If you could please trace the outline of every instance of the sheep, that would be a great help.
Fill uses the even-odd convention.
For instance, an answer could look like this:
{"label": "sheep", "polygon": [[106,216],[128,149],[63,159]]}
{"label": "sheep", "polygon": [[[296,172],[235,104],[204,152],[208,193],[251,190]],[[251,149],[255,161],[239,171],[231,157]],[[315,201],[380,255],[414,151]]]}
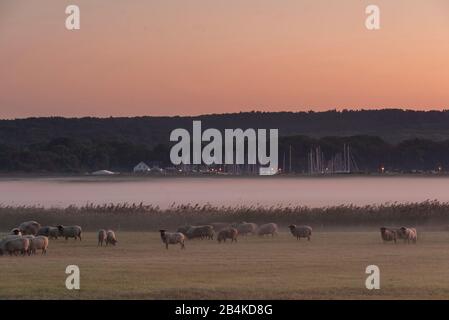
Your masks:
{"label": "sheep", "polygon": [[220,243],[222,242],[220,241],[226,242],[226,239],[231,239],[231,242],[237,242],[237,237],[239,233],[237,229],[235,228],[226,228],[228,229],[223,229],[218,233],[217,237],[217,241]]}
{"label": "sheep", "polygon": [[178,242],[181,246],[181,249],[185,249],[185,238],[186,238],[184,234],[179,232],[173,233],[167,233],[164,229],[160,230],[160,236],[162,241],[166,246],[167,251],[168,249],[169,244],[178,244]]}
{"label": "sheep", "polygon": [[30,243],[30,240],[26,238],[21,237],[17,237],[19,238],[9,240],[4,243],[1,250],[2,250],[2,255],[4,251],[5,252],[9,253],[9,255],[13,255],[11,254],[18,255],[16,254],[20,253],[23,255],[28,252]]}
{"label": "sheep", "polygon": [[6,242],[11,241],[9,240],[19,239],[23,237],[20,235],[6,235],[5,237],[0,240],[0,255],[3,255],[5,251],[5,246]]}
{"label": "sheep", "polygon": [[278,228],[277,224],[273,223],[269,223],[267,224],[261,225],[258,229],[257,234],[260,236],[269,235],[273,235],[271,236],[277,235],[278,229]]}
{"label": "sheep", "polygon": [[397,233],[395,229],[385,228],[387,227],[380,227],[381,237],[384,243],[386,242],[393,241],[396,243],[398,236],[397,238]]}
{"label": "sheep", "polygon": [[58,239],[59,233],[59,231],[57,227],[49,226],[43,226],[45,227],[41,227],[38,232],[37,235],[40,235],[48,237],[50,239]]}
{"label": "sheep", "polygon": [[244,235],[244,236],[255,233],[258,227],[257,224],[253,223],[241,222],[243,223],[238,224],[236,223],[231,226],[235,228],[238,230],[239,234],[240,235]]}
{"label": "sheep", "polygon": [[28,222],[24,222],[18,227],[22,234],[27,235],[27,234],[36,235],[41,227],[41,226],[38,222],[34,221],[26,221]]}
{"label": "sheep", "polygon": [[19,228],[14,228],[10,231],[9,235],[17,235],[22,236],[22,233]]}
{"label": "sheep", "polygon": [[309,226],[304,225],[302,226],[297,226],[293,224],[289,226],[290,232],[291,232],[293,236],[297,238],[297,240],[300,240],[301,237],[306,238],[310,241],[312,233],[312,228]]}
{"label": "sheep", "polygon": [[403,240],[404,238],[404,242],[410,243],[411,242],[416,244],[417,240],[417,232],[415,228],[400,227],[400,233]]}
{"label": "sheep", "polygon": [[206,238],[212,240],[213,240],[214,234],[213,227],[209,225],[206,225],[202,226],[191,226],[184,235],[189,239],[199,238],[202,239]]}
{"label": "sheep", "polygon": [[110,230],[108,230],[106,236],[106,246],[108,246],[108,244],[113,244],[111,245],[115,246],[117,242],[116,236],[114,231]]}
{"label": "sheep", "polygon": [[29,239],[30,243],[28,253],[30,256],[31,254],[35,255],[37,250],[42,250],[41,253],[43,255],[47,253],[48,244],[49,242],[48,237],[44,236],[36,236],[36,237]]}
{"label": "sheep", "polygon": [[97,246],[103,246],[103,242],[107,241],[106,240],[107,235],[106,234],[106,230],[102,229],[101,228],[98,232],[98,242]]}
{"label": "sheep", "polygon": [[80,241],[82,240],[81,233],[82,235],[82,230],[80,226],[64,226],[60,225],[57,227],[59,231],[59,235],[63,237],[67,240],[69,238],[73,238],[76,240],[78,237]]}

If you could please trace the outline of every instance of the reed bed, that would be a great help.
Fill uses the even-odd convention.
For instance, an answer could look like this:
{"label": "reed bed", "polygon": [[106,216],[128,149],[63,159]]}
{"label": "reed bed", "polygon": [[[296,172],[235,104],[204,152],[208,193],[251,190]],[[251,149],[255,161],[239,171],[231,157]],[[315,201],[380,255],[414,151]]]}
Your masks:
{"label": "reed bed", "polygon": [[184,224],[203,224],[215,222],[234,222],[249,221],[258,223],[275,222],[281,226],[285,226],[292,223],[299,224],[309,224],[316,227],[366,226],[395,225],[445,226],[449,224],[449,203],[428,200],[420,203],[387,203],[379,205],[368,205],[364,206],[346,205],[313,208],[304,206],[281,205],[275,206],[263,206],[259,205],[234,207],[191,204],[177,204],[173,203],[170,207],[162,209],[152,205],[123,203],[119,204],[89,204],[82,206],[70,206],[62,208],[57,207],[49,208],[37,206],[12,206],[0,205],[0,231],[8,230],[26,220],[36,220],[43,225],[74,224],[80,225],[86,230],[95,230],[99,228],[113,228],[117,230],[142,231],[155,231],[162,227],[172,229]]}

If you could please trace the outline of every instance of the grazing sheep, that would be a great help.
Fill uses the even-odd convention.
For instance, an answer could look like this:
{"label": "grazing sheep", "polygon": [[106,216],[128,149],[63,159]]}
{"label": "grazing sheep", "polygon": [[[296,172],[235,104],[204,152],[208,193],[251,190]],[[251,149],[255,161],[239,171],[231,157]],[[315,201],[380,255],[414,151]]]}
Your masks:
{"label": "grazing sheep", "polygon": [[310,241],[312,233],[312,228],[309,226],[304,226],[306,225],[301,226],[297,226],[292,224],[292,225],[289,226],[289,228],[293,236],[297,238],[297,240],[300,240],[301,237],[306,238]]}
{"label": "grazing sheep", "polygon": [[26,221],[28,222],[24,222],[18,227],[22,234],[27,235],[27,234],[32,235],[36,235],[41,227],[41,226],[38,222],[34,221]]}
{"label": "grazing sheep", "polygon": [[43,226],[45,227],[41,227],[38,232],[37,235],[45,236],[49,238],[50,239],[57,239],[59,235],[59,231],[57,227],[49,226]]}
{"label": "grazing sheep", "polygon": [[107,241],[106,240],[107,235],[106,234],[106,230],[102,229],[101,228],[98,232],[98,242],[97,246],[103,246],[103,242]]}
{"label": "grazing sheep", "polygon": [[233,228],[226,228],[228,229],[223,229],[220,231],[219,232],[217,236],[217,240],[220,244],[223,240],[223,242],[226,242],[227,239],[231,239],[231,242],[237,242],[237,237],[239,233],[237,229]]}
{"label": "grazing sheep", "polygon": [[160,235],[162,242],[166,245],[166,249],[168,249],[169,244],[178,244],[178,242],[181,246],[181,249],[185,249],[185,237],[183,233],[175,232],[177,233],[167,233],[166,230],[158,230],[160,231]]}
{"label": "grazing sheep", "polygon": [[36,237],[29,239],[30,243],[28,252],[30,256],[31,254],[35,255],[37,250],[41,250],[41,254],[43,255],[47,253],[48,244],[49,242],[48,237],[44,236],[36,236]]}
{"label": "grazing sheep", "polygon": [[400,233],[403,240],[404,238],[404,242],[410,243],[411,242],[416,244],[417,240],[417,232],[415,228],[400,227]]}
{"label": "grazing sheep", "polygon": [[117,242],[116,236],[114,232],[115,231],[109,230],[107,231],[106,240],[106,246],[108,246],[108,244],[111,244],[115,246]]}
{"label": "grazing sheep", "polygon": [[21,235],[6,235],[5,237],[0,240],[0,255],[3,255],[5,251],[5,247],[4,246],[6,243],[7,242],[11,240],[23,238],[22,237]]}
{"label": "grazing sheep", "polygon": [[214,234],[213,227],[209,225],[206,225],[202,226],[191,226],[184,235],[189,239],[199,238],[202,239],[206,238],[212,240],[213,240]]}
{"label": "grazing sheep", "polygon": [[398,236],[397,238],[397,233],[395,229],[385,228],[387,227],[380,227],[381,237],[384,243],[385,242],[394,241],[394,243],[396,243]]}
{"label": "grazing sheep", "polygon": [[238,224],[234,224],[231,226],[235,228],[238,230],[239,234],[245,236],[251,234],[255,234],[256,231],[258,227],[257,224],[253,223],[241,222],[243,223]]}
{"label": "grazing sheep", "polygon": [[219,232],[220,230],[225,229],[231,227],[231,224],[222,222],[217,222],[213,223],[210,223],[210,225],[214,228],[212,229],[216,232]]}
{"label": "grazing sheep", "polygon": [[2,255],[4,251],[5,252],[9,253],[9,255],[16,255],[20,252],[23,256],[24,255],[28,252],[30,243],[30,240],[26,238],[21,237],[17,237],[19,238],[9,240],[4,243],[1,250],[2,250]]}
{"label": "grazing sheep", "polygon": [[272,236],[277,235],[278,231],[278,227],[277,224],[273,223],[270,223],[262,225],[258,228],[257,234],[260,236],[270,235]]}
{"label": "grazing sheep", "polygon": [[76,240],[78,237],[80,241],[82,240],[81,233],[82,235],[82,230],[80,226],[64,226],[60,225],[57,227],[59,231],[59,235],[63,237],[67,240],[69,238],[73,238]]}
{"label": "grazing sheep", "polygon": [[10,231],[10,235],[17,235],[22,236],[22,233],[19,228],[14,228]]}

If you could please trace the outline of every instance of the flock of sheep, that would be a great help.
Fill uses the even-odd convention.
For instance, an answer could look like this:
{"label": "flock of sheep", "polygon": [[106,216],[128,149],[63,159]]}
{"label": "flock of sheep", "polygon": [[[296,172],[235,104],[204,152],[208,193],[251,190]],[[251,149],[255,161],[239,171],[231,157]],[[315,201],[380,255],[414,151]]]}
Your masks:
{"label": "flock of sheep", "polygon": [[[56,239],[61,236],[66,239],[71,238],[82,240],[82,228],[79,226],[41,226],[37,221],[27,221],[12,229],[10,233],[0,240],[0,255],[6,254],[13,255],[34,255],[39,249],[42,254],[46,254],[49,242],[49,239]],[[259,226],[254,223],[243,222],[241,223],[212,223],[207,225],[195,226],[182,226],[175,232],[168,232],[165,230],[160,230],[160,237],[167,250],[170,244],[179,244],[183,250],[185,247],[185,241],[188,239],[206,239],[213,240],[215,236],[219,243],[228,241],[236,242],[239,236],[255,235],[264,236],[270,235],[273,236],[277,235],[279,229],[277,223],[271,223],[263,224]],[[417,232],[415,228],[402,227],[396,228],[380,227],[381,237],[384,242],[396,242],[401,239],[408,243],[417,243]],[[102,229],[98,231],[98,246],[109,245],[116,245],[118,241],[114,231]],[[310,241],[312,234],[312,227],[303,225],[299,226],[293,224],[288,227],[292,235],[297,239],[306,238]]]}
{"label": "flock of sheep", "polygon": [[39,249],[42,254],[46,254],[49,242],[49,239],[57,239],[58,237],[62,237],[66,239],[71,238],[82,240],[81,233],[82,235],[82,230],[80,226],[66,226],[60,225],[55,227],[53,226],[41,226],[37,221],[29,221],[21,223],[18,227],[12,229],[11,232],[0,240],[0,255],[8,254],[11,255],[16,255],[20,254],[25,255],[35,255]]}
{"label": "flock of sheep", "polygon": [[[185,240],[198,238],[201,239],[209,239],[213,240],[215,235],[219,243],[229,240],[232,242],[237,242],[238,236],[244,236],[256,234],[260,236],[265,236],[269,235],[274,236],[278,234],[278,227],[276,223],[269,223],[258,226],[256,223],[241,222],[232,224],[224,223],[212,223],[208,225],[196,226],[182,226],[175,232],[168,232],[165,230],[160,230],[161,239],[167,249],[170,244],[180,244],[182,250],[185,248]],[[293,236],[300,240],[300,238],[306,238],[310,241],[312,233],[312,228],[309,226],[297,226],[292,224],[288,227]]]}
{"label": "flock of sheep", "polygon": [[404,240],[404,242],[409,243],[415,243],[416,245],[417,239],[417,232],[415,228],[402,227],[398,228],[393,228],[381,227],[380,229],[381,233],[381,237],[384,242],[388,242],[392,241],[395,243],[399,240]]}

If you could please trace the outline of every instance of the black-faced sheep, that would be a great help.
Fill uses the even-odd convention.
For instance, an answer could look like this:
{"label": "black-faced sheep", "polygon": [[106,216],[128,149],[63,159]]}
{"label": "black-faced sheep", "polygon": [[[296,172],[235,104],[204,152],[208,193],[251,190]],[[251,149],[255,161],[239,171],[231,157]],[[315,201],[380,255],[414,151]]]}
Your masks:
{"label": "black-faced sheep", "polygon": [[10,231],[10,235],[17,235],[22,236],[22,233],[19,228],[14,228]]}
{"label": "black-faced sheep", "polygon": [[384,227],[380,227],[381,237],[384,243],[385,242],[394,241],[395,244],[397,240],[397,234],[396,230]]}
{"label": "black-faced sheep", "polygon": [[64,226],[60,225],[58,226],[59,234],[60,236],[65,238],[66,240],[69,238],[74,238],[76,241],[77,237],[80,241],[82,240],[81,233],[82,235],[82,230],[80,226]]}
{"label": "black-faced sheep", "polygon": [[400,227],[400,233],[402,238],[405,242],[410,243],[410,242],[415,243],[417,242],[417,232],[415,228]]}
{"label": "black-faced sheep", "polygon": [[165,231],[167,230],[158,230],[160,231],[160,235],[162,242],[166,245],[166,249],[168,249],[169,244],[178,244],[178,242],[181,246],[181,249],[185,249],[185,237],[183,233],[175,232],[177,233],[169,233]]}
{"label": "black-faced sheep", "polygon": [[220,231],[219,232],[217,236],[217,240],[220,244],[223,240],[223,242],[226,242],[227,239],[231,239],[231,242],[237,242],[237,237],[239,233],[237,229],[235,228],[226,228],[228,229],[223,229]]}
{"label": "black-faced sheep", "polygon": [[307,238],[309,242],[310,241],[312,233],[312,228],[309,226],[304,226],[306,225],[301,226],[297,226],[292,224],[292,225],[289,226],[290,231],[293,236],[297,238],[297,240],[300,240],[301,236],[303,238]]}

